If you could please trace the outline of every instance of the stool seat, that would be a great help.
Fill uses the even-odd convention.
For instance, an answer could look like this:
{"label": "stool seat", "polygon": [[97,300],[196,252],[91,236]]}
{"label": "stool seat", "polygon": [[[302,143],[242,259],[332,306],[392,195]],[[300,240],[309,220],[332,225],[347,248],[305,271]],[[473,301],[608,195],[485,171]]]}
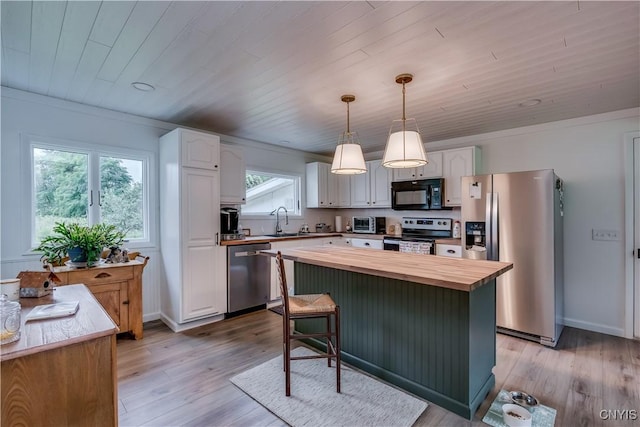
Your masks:
{"label": "stool seat", "polygon": [[309,294],[305,295],[288,296],[289,308],[290,312],[292,315],[304,313],[306,314],[311,313],[326,313],[335,311],[336,305],[332,298],[327,294]]}

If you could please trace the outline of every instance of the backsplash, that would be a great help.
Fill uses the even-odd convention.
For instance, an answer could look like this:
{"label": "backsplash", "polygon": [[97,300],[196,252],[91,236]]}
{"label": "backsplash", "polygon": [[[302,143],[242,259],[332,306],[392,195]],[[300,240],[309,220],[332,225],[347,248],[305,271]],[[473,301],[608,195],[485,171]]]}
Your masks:
{"label": "backsplash", "polygon": [[[336,216],[341,216],[343,230],[351,221],[351,217],[356,216],[385,216],[387,224],[397,223],[401,222],[402,217],[409,216],[414,216],[434,218],[450,218],[454,220],[459,220],[461,216],[459,207],[451,210],[413,211],[395,211],[391,209],[383,209],[379,208],[371,209],[351,209],[304,209],[304,217],[289,218],[289,224],[285,225],[284,220],[281,220],[281,225],[284,232],[295,232],[299,231],[303,224],[308,224],[310,231],[314,232],[316,223],[325,223],[331,226],[331,230],[335,230],[335,220]],[[274,215],[264,219],[244,218],[241,214],[239,222],[244,229],[250,229],[252,235],[261,235],[275,233],[276,220]]]}

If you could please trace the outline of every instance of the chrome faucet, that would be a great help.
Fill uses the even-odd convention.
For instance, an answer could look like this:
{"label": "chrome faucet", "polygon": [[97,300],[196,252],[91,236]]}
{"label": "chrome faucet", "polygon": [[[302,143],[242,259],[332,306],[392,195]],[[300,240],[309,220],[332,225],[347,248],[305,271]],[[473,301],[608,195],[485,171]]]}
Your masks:
{"label": "chrome faucet", "polygon": [[276,222],[275,233],[278,234],[282,233],[282,229],[280,224],[280,220],[279,213],[281,209],[283,209],[285,213],[285,225],[288,225],[288,213],[287,209],[283,206],[278,207],[278,208],[271,212],[271,215],[276,215]]}

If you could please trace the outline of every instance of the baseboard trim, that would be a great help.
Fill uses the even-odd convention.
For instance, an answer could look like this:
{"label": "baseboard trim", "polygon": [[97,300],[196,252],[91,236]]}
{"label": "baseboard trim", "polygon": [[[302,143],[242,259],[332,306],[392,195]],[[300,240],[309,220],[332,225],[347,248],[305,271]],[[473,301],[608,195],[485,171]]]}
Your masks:
{"label": "baseboard trim", "polygon": [[224,314],[222,314],[202,319],[195,320],[180,324],[170,319],[166,316],[160,313],[160,320],[168,326],[172,331],[176,332],[181,332],[212,323],[224,320]]}
{"label": "baseboard trim", "polygon": [[568,318],[564,318],[564,325],[567,326],[576,328],[620,337],[625,338],[625,333],[624,328],[617,328],[605,325],[589,322],[573,319]]}

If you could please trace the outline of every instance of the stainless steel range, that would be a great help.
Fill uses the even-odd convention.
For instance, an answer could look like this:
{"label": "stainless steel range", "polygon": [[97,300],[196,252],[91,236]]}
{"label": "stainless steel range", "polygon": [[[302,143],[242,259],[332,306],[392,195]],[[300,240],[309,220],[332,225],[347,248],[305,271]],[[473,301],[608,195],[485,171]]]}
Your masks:
{"label": "stainless steel range", "polygon": [[435,252],[435,240],[439,238],[448,238],[452,237],[452,220],[447,218],[402,217],[402,236],[385,236],[383,240],[384,249],[410,253],[429,254],[433,255]]}

